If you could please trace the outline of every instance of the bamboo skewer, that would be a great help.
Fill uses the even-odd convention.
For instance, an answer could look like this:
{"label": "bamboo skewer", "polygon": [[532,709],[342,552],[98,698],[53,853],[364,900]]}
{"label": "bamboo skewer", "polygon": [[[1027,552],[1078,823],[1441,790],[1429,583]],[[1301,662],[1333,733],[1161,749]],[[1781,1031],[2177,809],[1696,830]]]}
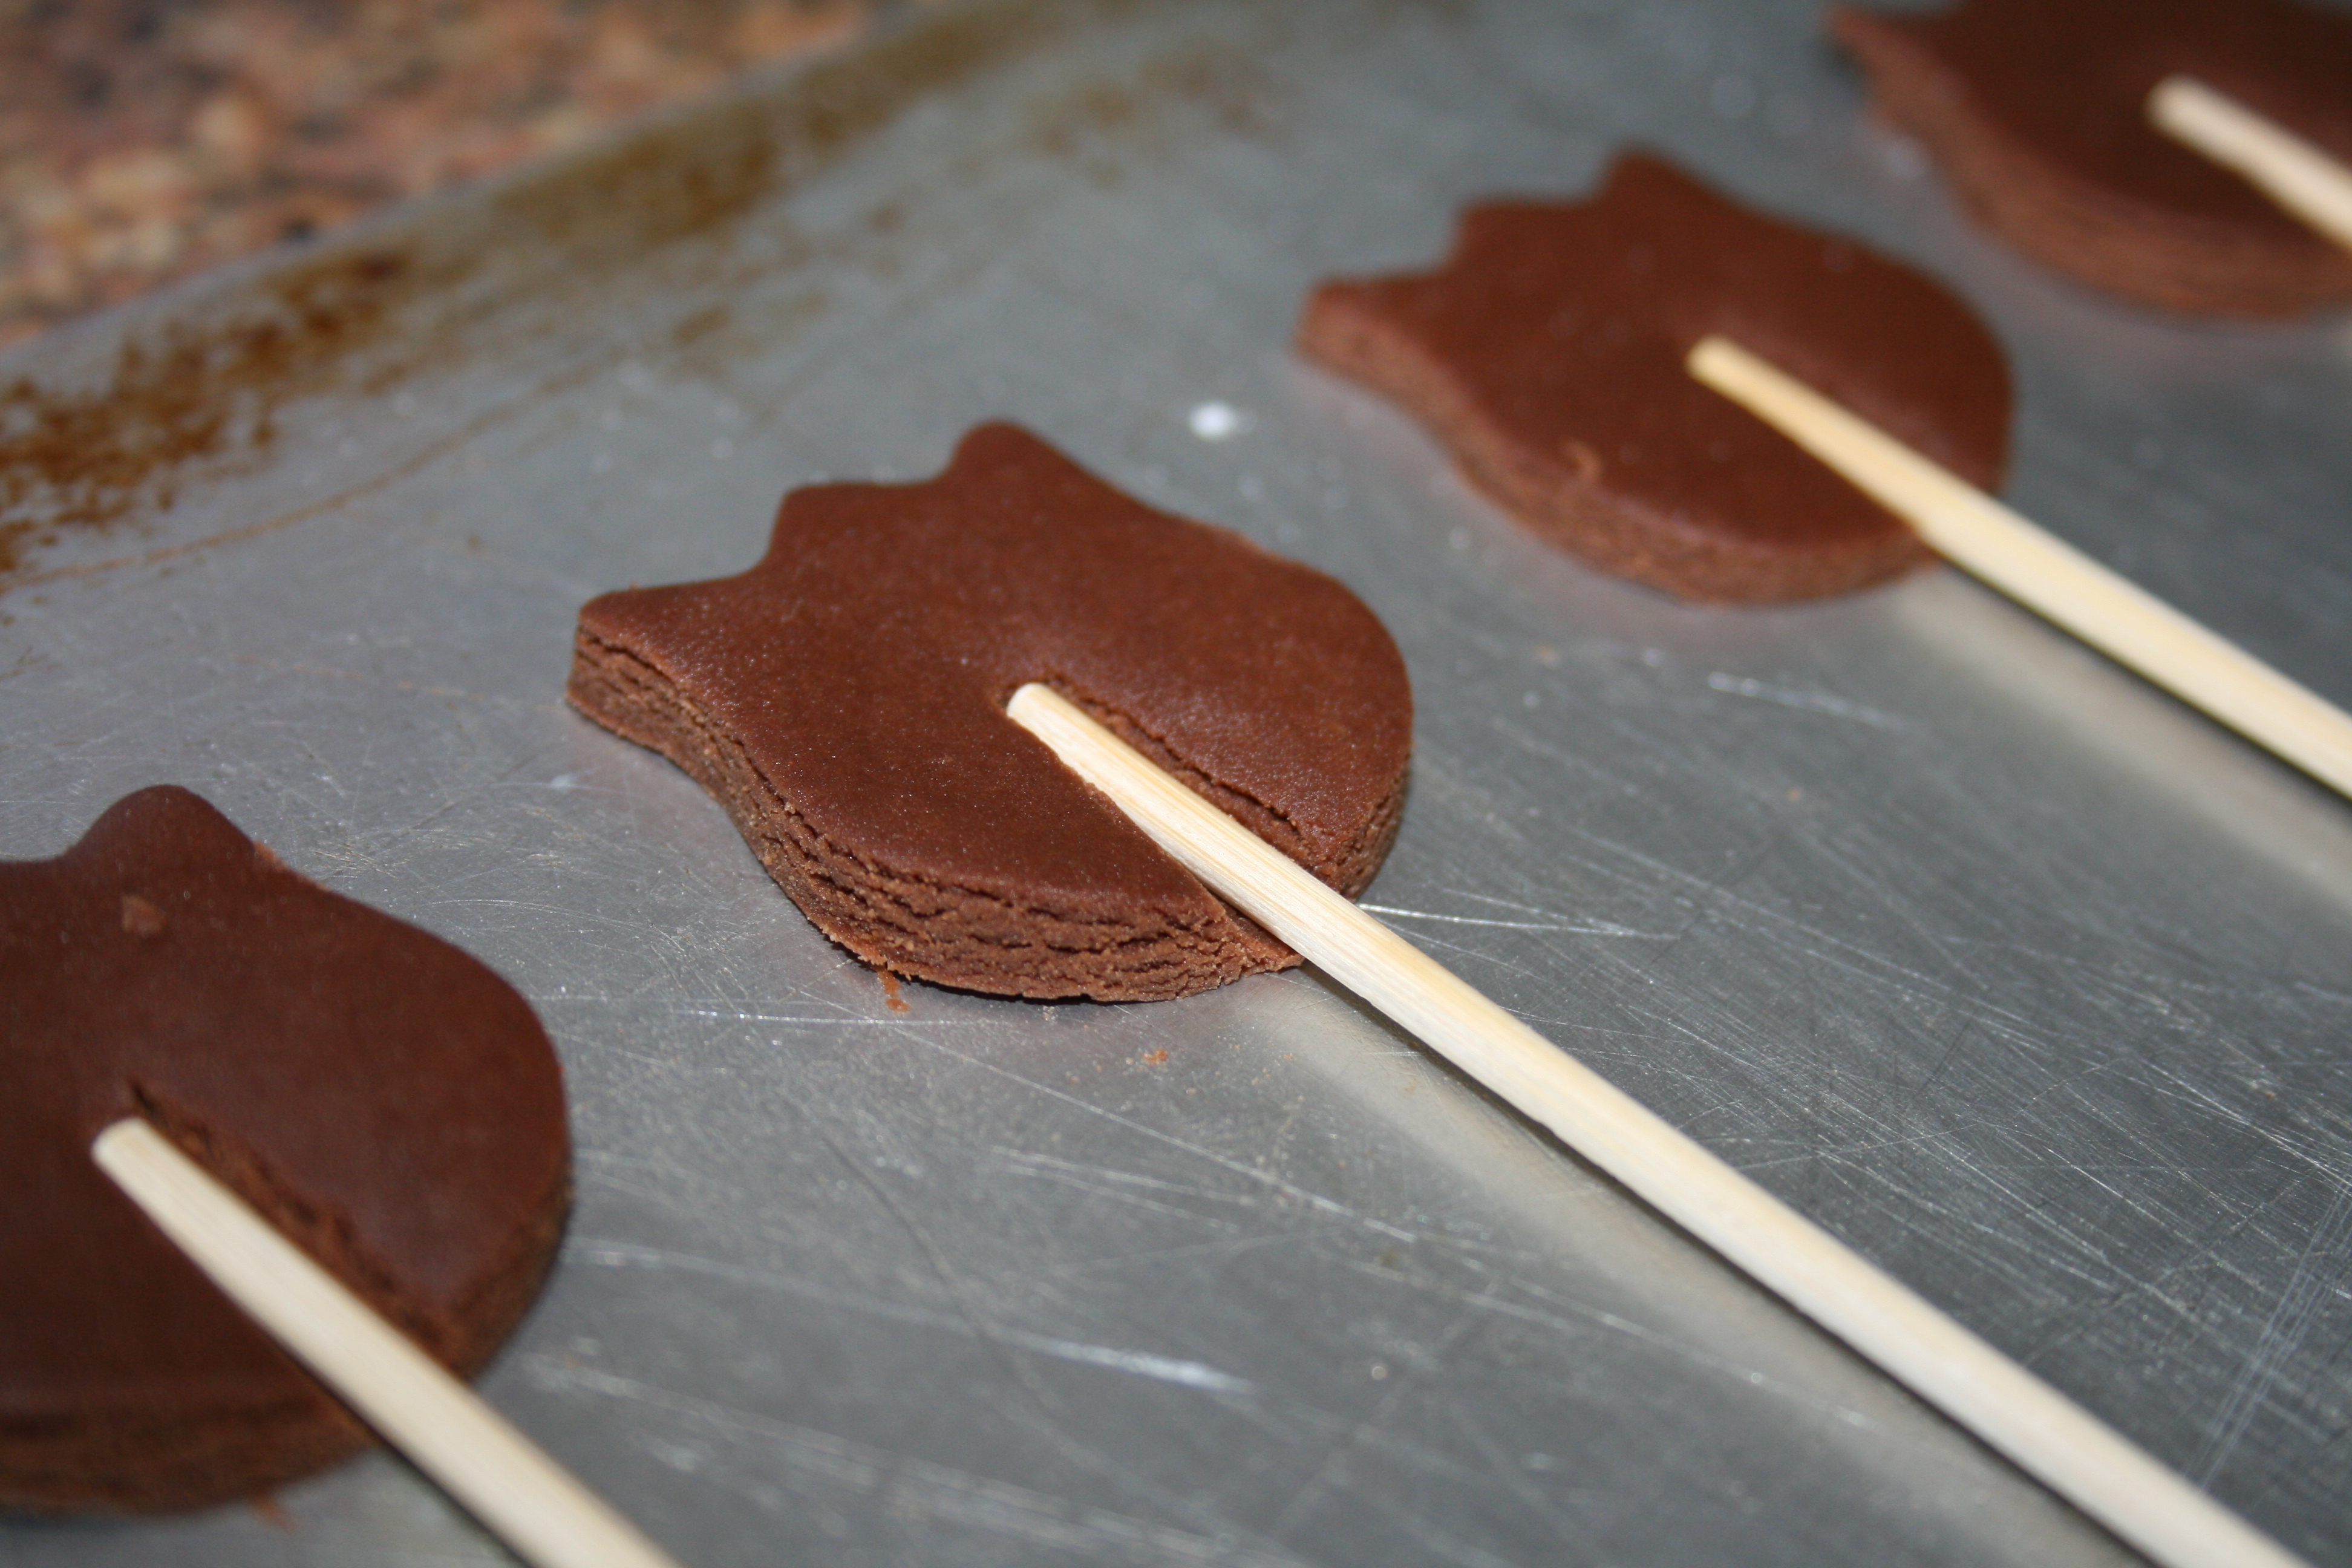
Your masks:
{"label": "bamboo skewer", "polygon": [[2352,795],[2352,716],[2138,588],[1832,401],[1726,338],[1707,337],[1694,348],[1687,362],[1693,376],[1764,419],[1915,527],[1938,553],[2153,682],[2346,795]]}
{"label": "bamboo skewer", "polygon": [[1055,692],[1034,683],[1015,691],[1007,710],[1201,879],[1343,984],[1624,1184],[1644,1201],[2123,1539],[2170,1568],[2294,1568],[2299,1561],[2103,1424],[1599,1077],[1148,761]]}
{"label": "bamboo skewer", "polygon": [[677,1568],[675,1562],[278,1232],[252,1209],[139,1118],[108,1126],[92,1144],[92,1158],[208,1277],[328,1384],[349,1405],[522,1557],[541,1568]]}
{"label": "bamboo skewer", "polygon": [[2352,169],[2330,153],[2270,119],[2192,78],[2175,74],[2160,81],[2147,98],[2148,117],[2158,129],[2213,161],[2242,175],[2284,209],[2337,244],[2352,248]]}

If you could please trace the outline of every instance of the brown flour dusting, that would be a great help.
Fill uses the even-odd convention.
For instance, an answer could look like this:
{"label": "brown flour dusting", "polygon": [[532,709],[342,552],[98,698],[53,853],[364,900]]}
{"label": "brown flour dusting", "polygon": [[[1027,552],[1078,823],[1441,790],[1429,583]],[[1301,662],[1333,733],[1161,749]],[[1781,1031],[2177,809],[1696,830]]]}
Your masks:
{"label": "brown flour dusting", "polygon": [[[718,233],[760,205],[845,157],[909,106],[1022,55],[1053,35],[1120,12],[1124,0],[1019,0],[940,18],[841,58],[816,61],[786,85],[709,103],[498,193],[476,210],[442,215],[438,237],[424,234],[289,264],[224,321],[172,320],[127,339],[106,374],[85,384],[52,384],[25,374],[0,389],[0,588],[41,577],[35,556],[70,535],[129,531],[164,514],[191,482],[255,469],[275,450],[280,411],[299,398],[353,389],[379,395],[428,367],[462,361],[480,351],[483,313],[639,263],[650,248]],[[722,342],[724,316],[706,307],[682,322],[681,351]],[[499,283],[499,297],[454,310],[443,303],[485,271]],[[257,524],[220,536],[234,540],[268,528]]]}
{"label": "brown flour dusting", "polygon": [[259,311],[204,332],[173,323],[121,345],[107,382],[88,391],[56,392],[22,376],[0,391],[0,581],[22,568],[27,550],[56,542],[64,532],[110,530],[137,512],[169,511],[182,482],[250,469],[268,455],[277,437],[276,414],[289,400],[336,385],[338,368],[353,353],[384,336],[392,311],[419,286],[414,259],[400,251],[382,250],[321,258],[269,280]]}

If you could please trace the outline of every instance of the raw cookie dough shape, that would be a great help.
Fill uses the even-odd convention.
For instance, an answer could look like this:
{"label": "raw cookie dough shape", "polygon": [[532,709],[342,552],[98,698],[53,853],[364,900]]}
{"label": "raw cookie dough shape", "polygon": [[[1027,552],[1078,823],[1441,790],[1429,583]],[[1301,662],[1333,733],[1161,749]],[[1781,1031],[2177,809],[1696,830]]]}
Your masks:
{"label": "raw cookie dough shape", "polygon": [[1876,113],[1924,140],[1978,222],[2046,265],[2134,301],[2185,311],[2256,318],[2293,317],[2352,297],[2352,256],[2287,215],[2246,180],[2166,135],[2148,121],[2146,100],[2159,79],[2176,73],[2194,76],[2346,160],[2352,161],[2352,16],[2274,0],[1967,0],[1954,10],[1927,16],[1879,15],[1850,7],[1832,12],[1830,28],[1868,69]]}
{"label": "raw cookie dough shape", "polygon": [[1754,416],[1690,377],[1684,359],[1700,337],[1721,332],[1754,350],[1983,489],[1999,487],[2012,400],[2002,351],[1967,306],[1927,276],[1848,240],[1802,228],[1736,205],[1657,158],[1632,153],[1615,162],[1596,195],[1580,204],[1493,203],[1466,210],[1447,261],[1435,272],[1324,283],[1310,299],[1298,334],[1303,353],[1393,398],[1431,427],[1471,481],[1540,536],[1600,568],[1693,600],[1768,602],[1836,594],[1883,581],[1937,559],[1910,528]]}
{"label": "raw cookie dough shape", "polygon": [[143,1114],[394,1323],[461,1375],[479,1368],[532,1301],[557,1245],[569,1197],[569,1146],[560,1068],[530,1008],[490,970],[443,941],[306,881],[186,789],[161,785],[124,797],[58,858],[0,865],[0,1507],[40,1511],[184,1509],[257,1493],[325,1467],[367,1444],[367,1431],[184,1258],[91,1161],[90,1141],[116,1119]]}
{"label": "raw cookie dough shape", "polygon": [[1287,948],[1218,900],[1003,711],[1013,689],[1033,679],[1052,684],[1344,894],[1360,892],[1388,850],[1399,820],[1411,743],[1411,693],[1402,658],[1378,619],[1341,584],[1223,530],[1157,511],[1104,484],[1024,429],[994,423],[970,432],[940,478],[911,485],[829,484],[786,495],[763,561],[738,577],[603,595],[582,609],[568,697],[589,718],[672,759],[720,801],[768,870],[820,930],[870,963],[940,984],[1002,994],[1140,1001],[1182,995],[1297,961]]}

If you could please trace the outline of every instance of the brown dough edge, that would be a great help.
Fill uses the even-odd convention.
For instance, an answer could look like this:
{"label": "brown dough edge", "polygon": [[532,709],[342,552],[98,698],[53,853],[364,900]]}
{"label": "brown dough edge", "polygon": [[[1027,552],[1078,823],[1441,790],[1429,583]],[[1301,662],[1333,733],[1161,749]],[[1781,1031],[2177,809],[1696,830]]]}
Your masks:
{"label": "brown dough edge", "polygon": [[[33,1421],[0,1413],[0,1510],[37,1513],[179,1512],[254,1497],[328,1468],[374,1443],[374,1436],[323,1384],[297,1398],[240,1399],[226,1387],[205,1406],[167,1412],[128,1403]],[[317,1262],[456,1375],[469,1380],[484,1367],[535,1301],[560,1244],[572,1195],[568,1159],[552,1190],[530,1207],[534,1222],[511,1238],[507,1256],[449,1315],[435,1312],[408,1296],[386,1269],[364,1254],[341,1215],[321,1211],[291,1193],[248,1146],[177,1113],[144,1089],[133,1086],[142,1114],[189,1156],[239,1195]]]}
{"label": "brown dough edge", "polygon": [[1841,5],[1828,16],[1830,30],[1865,66],[1873,116],[1925,142],[1975,221],[2040,263],[2103,290],[2139,303],[2182,312],[2261,320],[2292,319],[2352,299],[2352,260],[2316,237],[2304,247],[2249,242],[2208,226],[2173,218],[2066,174],[1986,116],[1970,111],[1969,85],[1890,18]]}
{"label": "brown dough edge", "polygon": [[[1293,967],[1299,957],[1267,931],[1220,901],[1221,918],[1199,927],[1018,905],[986,890],[946,886],[911,871],[879,864],[819,834],[757,768],[738,741],[639,653],[579,629],[566,697],[583,716],[673,762],[719,802],[772,878],[820,930],[869,964],[927,982],[992,994],[1048,999],[1083,995],[1102,1002],[1163,1000],[1207,990],[1249,974]],[[1299,836],[1265,805],[1181,763],[1140,725],[1068,692],[1116,733],[1296,858]],[[1402,772],[1365,826],[1328,861],[1307,868],[1351,898],[1368,885],[1392,843],[1401,822],[1407,773]]]}
{"label": "brown dough edge", "polygon": [[1415,415],[1444,445],[1473,485],[1545,540],[1597,568],[1696,602],[1762,603],[1796,601],[1862,589],[1937,563],[1939,558],[1907,528],[1831,552],[1759,548],[1683,523],[1591,481],[1577,467],[1513,439],[1486,416],[1454,369],[1364,302],[1350,284],[1324,285],[1312,295],[1301,321],[1297,345],[1307,358],[1382,394]]}

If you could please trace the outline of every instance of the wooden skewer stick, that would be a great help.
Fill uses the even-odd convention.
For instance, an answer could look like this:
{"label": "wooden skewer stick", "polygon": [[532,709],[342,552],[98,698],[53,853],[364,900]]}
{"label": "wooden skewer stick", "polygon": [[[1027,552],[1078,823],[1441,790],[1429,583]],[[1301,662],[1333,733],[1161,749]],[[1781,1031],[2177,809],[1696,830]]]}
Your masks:
{"label": "wooden skewer stick", "polygon": [[141,1119],[112,1123],[93,1142],[92,1158],[216,1284],[335,1391],[349,1405],[527,1561],[542,1568],[677,1568],[672,1560],[247,1205]]}
{"label": "wooden skewer stick", "polygon": [[2240,102],[2189,77],[2175,74],[2159,82],[2147,100],[2148,117],[2158,128],[2211,160],[2244,176],[2286,211],[2340,245],[2352,248],[2352,168],[2315,144]]}
{"label": "wooden skewer stick", "polygon": [[2156,684],[2347,795],[2352,795],[2352,716],[2152,596],[1834,402],[1730,341],[1710,335],[1693,348],[1687,362],[1692,375],[1767,421],[1912,525],[1938,553]]}
{"label": "wooden skewer stick", "polygon": [[1015,692],[1007,710],[1199,878],[1327,973],[1631,1189],[1641,1198],[2115,1532],[2170,1568],[2292,1568],[2298,1560],[1908,1289],[1608,1083],[1129,748],[1059,694],[1034,683]]}

